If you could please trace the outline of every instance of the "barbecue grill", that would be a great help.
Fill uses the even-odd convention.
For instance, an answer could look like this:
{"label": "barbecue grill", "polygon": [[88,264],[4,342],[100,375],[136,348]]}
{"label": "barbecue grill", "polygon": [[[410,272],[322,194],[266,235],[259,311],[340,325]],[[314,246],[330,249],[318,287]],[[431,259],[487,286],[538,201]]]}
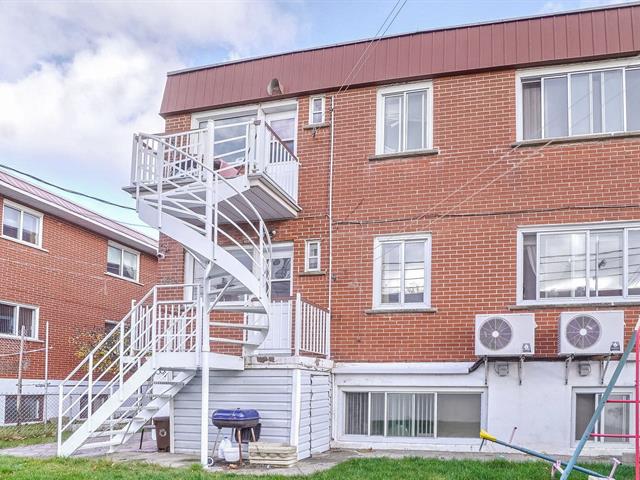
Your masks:
{"label": "barbecue grill", "polygon": [[211,416],[212,423],[218,430],[211,455],[208,459],[208,465],[212,466],[215,461],[217,447],[220,437],[222,428],[232,428],[232,437],[235,437],[238,443],[240,463],[242,460],[242,443],[251,441],[256,442],[259,438],[261,428],[259,411],[252,409],[237,409],[232,410],[228,409],[223,409],[215,410]]}

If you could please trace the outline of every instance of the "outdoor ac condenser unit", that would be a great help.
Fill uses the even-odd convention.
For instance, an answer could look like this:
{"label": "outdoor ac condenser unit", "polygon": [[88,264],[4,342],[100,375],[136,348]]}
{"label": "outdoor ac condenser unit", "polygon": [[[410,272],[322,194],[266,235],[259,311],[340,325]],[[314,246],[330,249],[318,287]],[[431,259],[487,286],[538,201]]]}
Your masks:
{"label": "outdoor ac condenser unit", "polygon": [[560,314],[559,349],[559,354],[567,356],[572,355],[602,355],[622,353],[624,338],[624,311],[593,311],[591,312],[564,312]]}
{"label": "outdoor ac condenser unit", "polygon": [[475,326],[475,351],[478,356],[502,357],[512,356],[533,355],[535,350],[535,321],[534,314],[525,313],[521,314],[504,314],[476,315]]}

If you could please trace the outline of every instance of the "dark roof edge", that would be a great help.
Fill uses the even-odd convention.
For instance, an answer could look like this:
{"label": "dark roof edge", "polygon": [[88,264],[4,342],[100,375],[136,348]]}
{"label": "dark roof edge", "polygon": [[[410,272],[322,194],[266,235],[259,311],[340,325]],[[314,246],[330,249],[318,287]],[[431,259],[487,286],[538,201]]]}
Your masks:
{"label": "dark roof edge", "polygon": [[[512,22],[568,15],[588,12],[640,6],[640,0],[627,2],[556,12],[503,19],[449,26],[390,35],[379,37],[380,40],[409,36],[419,34],[438,32],[466,28],[488,25],[494,25]],[[377,38],[376,37],[336,43],[271,54],[264,55],[235,60],[176,70],[167,72],[166,76],[172,76],[226,66],[250,62],[269,58],[332,48],[343,46],[369,42]]]}

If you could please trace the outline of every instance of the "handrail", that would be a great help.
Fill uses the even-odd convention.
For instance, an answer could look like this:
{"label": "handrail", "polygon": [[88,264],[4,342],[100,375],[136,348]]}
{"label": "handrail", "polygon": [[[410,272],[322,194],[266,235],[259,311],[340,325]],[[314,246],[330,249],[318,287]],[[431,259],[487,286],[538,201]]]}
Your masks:
{"label": "handrail", "polygon": [[268,130],[275,138],[289,153],[293,158],[293,159],[299,163],[299,160],[295,154],[286,144],[273,129],[266,121],[265,125]]}

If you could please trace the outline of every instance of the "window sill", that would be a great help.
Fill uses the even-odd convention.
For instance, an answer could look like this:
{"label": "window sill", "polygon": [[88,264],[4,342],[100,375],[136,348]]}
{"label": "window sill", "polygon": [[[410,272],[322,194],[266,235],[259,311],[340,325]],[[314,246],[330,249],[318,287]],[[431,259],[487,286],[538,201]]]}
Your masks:
{"label": "window sill", "polygon": [[431,307],[423,307],[419,308],[378,308],[366,310],[363,312],[368,315],[387,314],[397,314],[426,313],[437,313],[437,308]]}
{"label": "window sill", "polygon": [[[0,334],[0,338],[2,338],[14,340],[20,340],[22,336],[16,335],[4,334]],[[44,341],[37,338],[27,337],[25,337],[25,341],[28,342],[44,344],[45,343]]]}
{"label": "window sill", "polygon": [[399,159],[430,156],[437,155],[440,153],[438,148],[433,149],[428,149],[411,151],[401,152],[389,154],[378,154],[368,157],[368,161],[372,162]]}
{"label": "window sill", "polygon": [[624,132],[605,134],[594,134],[564,137],[524,140],[515,142],[511,144],[511,147],[536,147],[549,143],[550,145],[559,144],[575,143],[606,140],[615,139],[636,138],[640,137],[640,131],[634,131],[632,132]]}
{"label": "window sill", "polygon": [[330,126],[330,122],[325,122],[314,124],[309,124],[302,126],[303,130],[313,130],[322,128],[326,128]]}
{"label": "window sill", "polygon": [[326,271],[325,270],[322,270],[318,271],[306,271],[299,273],[299,276],[322,276],[326,275]]}
{"label": "window sill", "polygon": [[49,252],[48,250],[38,245],[34,245],[34,244],[17,239],[4,235],[0,235],[0,238],[19,244],[25,246],[47,253]]}
{"label": "window sill", "polygon": [[134,280],[108,272],[105,272],[105,275],[113,278],[129,282],[140,286],[144,286],[143,284],[138,281]]}
{"label": "window sill", "polygon": [[628,307],[640,306],[640,300],[619,300],[621,301],[598,302],[562,302],[546,303],[524,304],[520,304],[508,306],[507,309],[511,311],[536,309],[559,308],[578,308],[601,307],[619,307],[630,306]]}

